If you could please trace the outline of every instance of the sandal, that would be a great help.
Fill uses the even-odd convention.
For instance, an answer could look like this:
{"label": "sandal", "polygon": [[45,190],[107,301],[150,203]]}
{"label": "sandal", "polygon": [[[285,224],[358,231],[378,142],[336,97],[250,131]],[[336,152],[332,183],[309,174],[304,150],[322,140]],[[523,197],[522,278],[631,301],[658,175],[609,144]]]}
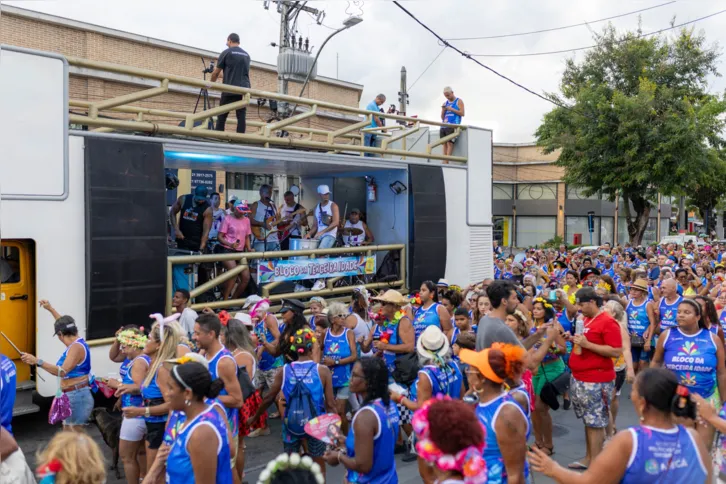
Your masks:
{"label": "sandal", "polygon": [[550,457],[555,454],[554,453],[554,446],[550,447],[548,447],[544,445],[537,442],[535,442],[535,446],[549,457]]}
{"label": "sandal", "polygon": [[567,467],[572,470],[579,470],[583,471],[588,469],[588,466],[584,464],[579,461],[575,461],[577,462],[570,463]]}

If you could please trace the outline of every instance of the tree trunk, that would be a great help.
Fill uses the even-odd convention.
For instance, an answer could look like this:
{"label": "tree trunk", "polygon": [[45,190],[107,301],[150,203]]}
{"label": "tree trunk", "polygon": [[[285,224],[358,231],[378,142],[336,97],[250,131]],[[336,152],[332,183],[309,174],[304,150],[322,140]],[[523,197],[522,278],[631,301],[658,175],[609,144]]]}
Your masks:
{"label": "tree trunk", "polygon": [[[648,224],[651,207],[650,203],[644,198],[638,195],[630,196],[623,193],[625,215],[630,244],[634,247],[641,245],[643,236]],[[631,214],[629,202],[632,202],[635,213],[635,219]]]}

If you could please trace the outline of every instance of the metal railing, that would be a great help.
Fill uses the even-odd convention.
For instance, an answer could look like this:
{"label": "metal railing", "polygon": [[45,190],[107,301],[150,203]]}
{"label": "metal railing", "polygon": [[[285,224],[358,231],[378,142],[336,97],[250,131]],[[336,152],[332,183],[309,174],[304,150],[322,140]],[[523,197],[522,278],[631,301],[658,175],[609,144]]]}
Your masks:
{"label": "metal railing", "polygon": [[[67,57],[69,64],[77,67],[94,69],[159,81],[159,86],[99,101],[92,101],[72,99],[69,103],[69,123],[95,128],[99,131],[137,131],[149,133],[206,138],[261,145],[265,147],[282,146],[331,152],[353,152],[362,156],[368,153],[384,156],[422,158],[466,163],[467,157],[446,155],[431,152],[436,147],[459,136],[466,126],[453,126],[441,122],[384,113],[374,113],[378,117],[393,121],[391,126],[369,128],[372,113],[363,109],[322,101],[233,86],[133,67],[72,57]],[[209,130],[206,122],[223,113],[227,113],[248,106],[253,96],[257,98],[289,102],[308,107],[305,111],[284,119],[266,123],[248,120],[247,125],[258,128],[254,133],[243,133]],[[181,86],[242,95],[242,100],[196,113],[189,113],[148,108],[129,105],[168,93],[171,84]],[[366,116],[360,122],[332,131],[294,125],[316,115],[320,108],[349,114]],[[427,145],[423,152],[406,151],[406,137],[425,127],[457,127],[454,133]],[[383,139],[381,147],[363,146],[364,134],[375,134]],[[134,114],[134,118],[114,119],[99,115],[104,111]],[[306,138],[282,137],[275,135],[283,129],[287,132],[305,134]],[[391,143],[402,140],[402,149],[391,147]],[[86,116],[72,111],[79,109],[86,110]],[[155,119],[150,121],[148,117],[169,118],[168,121]],[[320,136],[324,140],[314,140],[315,135]],[[339,138],[345,139],[345,143],[335,141]],[[184,120],[183,126],[179,126],[179,119]]]}
{"label": "metal railing", "polygon": [[[404,244],[355,247],[342,247],[336,248],[287,251],[257,252],[243,252],[236,254],[219,254],[172,256],[167,257],[167,270],[166,313],[170,314],[172,310],[173,284],[173,265],[182,265],[236,261],[240,263],[234,268],[226,271],[191,290],[190,295],[192,299],[199,296],[230,279],[235,278],[245,270],[249,268],[250,261],[261,259],[277,259],[290,257],[307,256],[311,258],[330,255],[359,254],[364,253],[369,257],[376,252],[391,251],[396,250],[400,252],[399,265],[399,273],[396,280],[388,282],[374,282],[361,285],[369,289],[398,288],[405,291],[406,279],[406,249]],[[261,286],[262,296],[274,302],[289,298],[303,299],[314,296],[337,296],[351,294],[356,286],[333,287],[342,277],[326,278],[326,288],[319,290],[287,293],[270,295],[271,290],[280,285],[280,282],[270,282]],[[190,307],[195,310],[200,310],[206,307],[213,309],[221,309],[244,306],[245,298],[192,304]]]}

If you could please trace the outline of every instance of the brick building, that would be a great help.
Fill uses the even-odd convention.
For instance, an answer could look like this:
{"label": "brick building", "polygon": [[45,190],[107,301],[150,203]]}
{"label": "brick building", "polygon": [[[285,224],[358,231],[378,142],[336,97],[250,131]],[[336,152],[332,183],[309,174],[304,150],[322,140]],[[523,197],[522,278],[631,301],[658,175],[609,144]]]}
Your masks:
{"label": "brick building", "polygon": [[[203,59],[207,65],[216,59],[219,53],[51,15],[4,5],[0,19],[0,43],[32,49],[55,52],[66,56],[125,65],[183,76],[203,79]],[[157,85],[136,77],[71,66],[69,92],[70,100],[91,101],[111,98]],[[358,108],[363,88],[360,84],[319,76],[308,84],[303,96]],[[262,183],[273,183],[277,191],[285,190],[288,185],[296,181],[279,177],[217,172],[213,175],[216,187],[223,187],[225,199],[234,194],[246,198],[256,199],[256,191]],[[143,107],[170,111],[193,112],[199,94],[198,90],[171,85],[169,93],[133,104]],[[318,108],[317,115],[300,122],[296,126],[324,129],[337,129],[361,120],[357,116]],[[250,73],[251,84],[254,89],[277,92],[277,66],[253,60]],[[254,97],[247,111],[247,120],[265,122],[273,116],[267,104],[259,107]],[[188,170],[179,170],[180,193],[188,193],[193,179],[209,178],[212,173],[192,173]],[[227,129],[234,131],[236,121],[233,112],[228,118]],[[299,94],[300,84],[289,82],[290,94]],[[175,122],[167,118],[155,118],[149,115],[146,120],[160,122]],[[219,94],[211,92],[210,96],[212,105],[218,105]],[[122,118],[130,116],[123,113],[113,113],[114,117]],[[290,136],[306,136],[291,132]],[[249,133],[258,128],[248,128]]]}
{"label": "brick building", "polygon": [[[601,194],[586,196],[579,187],[567,185],[562,181],[564,169],[554,164],[559,154],[555,153],[546,155],[533,143],[495,143],[493,158],[493,208],[494,236],[502,246],[528,247],[543,243],[556,235],[561,237],[569,244],[573,244],[578,237],[583,245],[589,245],[588,215],[591,211],[594,219],[593,245],[598,245],[606,242],[615,243],[615,227],[617,227],[617,242],[622,244],[628,241],[628,237],[622,199],[616,203],[603,198]],[[668,235],[671,219],[676,210],[670,197],[660,197],[660,202],[657,209],[651,210],[651,216],[642,243],[650,243]]]}

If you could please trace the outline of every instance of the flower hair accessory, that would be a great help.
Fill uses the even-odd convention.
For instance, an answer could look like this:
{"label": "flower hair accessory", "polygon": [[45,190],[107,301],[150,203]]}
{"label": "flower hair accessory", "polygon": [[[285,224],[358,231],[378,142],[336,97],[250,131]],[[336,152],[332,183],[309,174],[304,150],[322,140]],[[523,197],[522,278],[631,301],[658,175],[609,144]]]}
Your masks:
{"label": "flower hair accessory", "polygon": [[308,456],[301,457],[298,453],[287,454],[283,453],[273,460],[268,463],[264,470],[260,473],[257,484],[269,484],[276,473],[284,470],[293,469],[303,469],[307,470],[313,474],[318,484],[324,484],[325,480],[322,473],[320,466],[316,463]]}
{"label": "flower hair accessory", "polygon": [[61,462],[57,459],[53,459],[43,466],[38,468],[36,472],[37,475],[40,479],[39,484],[54,484],[56,474],[61,471],[63,467]]}
{"label": "flower hair accessory", "polygon": [[426,461],[432,463],[438,468],[445,471],[455,471],[463,474],[464,484],[482,484],[487,482],[486,463],[482,455],[484,448],[484,440],[480,445],[467,447],[456,454],[445,454],[429,439],[430,431],[428,419],[428,412],[431,405],[439,401],[451,400],[451,397],[439,395],[435,398],[428,400],[413,416],[412,425],[415,433],[420,440],[416,443],[416,449],[420,457]]}
{"label": "flower hair accessory", "polygon": [[223,310],[218,313],[218,318],[219,318],[222,325],[226,327],[228,323],[231,318],[228,312]]}
{"label": "flower hair accessory", "polygon": [[548,301],[541,297],[538,297],[534,299],[533,304],[536,303],[540,303],[546,308],[551,309],[554,307]]}
{"label": "flower hair accessory", "polygon": [[602,280],[598,283],[597,288],[599,288],[605,290],[606,292],[610,292],[611,288],[611,285]]}
{"label": "flower hair accessory", "polygon": [[419,293],[417,293],[411,297],[410,300],[410,304],[414,305],[418,305],[420,306],[422,304],[421,299]]}
{"label": "flower hair accessory", "polygon": [[294,335],[289,336],[290,348],[291,351],[301,354],[305,353],[305,350],[313,347],[313,344],[317,342],[317,339],[314,332],[308,328],[299,329]]}
{"label": "flower hair accessory", "polygon": [[118,334],[116,339],[120,344],[124,346],[138,348],[142,348],[145,346],[148,339],[146,335],[141,332],[130,329],[122,331]]}

